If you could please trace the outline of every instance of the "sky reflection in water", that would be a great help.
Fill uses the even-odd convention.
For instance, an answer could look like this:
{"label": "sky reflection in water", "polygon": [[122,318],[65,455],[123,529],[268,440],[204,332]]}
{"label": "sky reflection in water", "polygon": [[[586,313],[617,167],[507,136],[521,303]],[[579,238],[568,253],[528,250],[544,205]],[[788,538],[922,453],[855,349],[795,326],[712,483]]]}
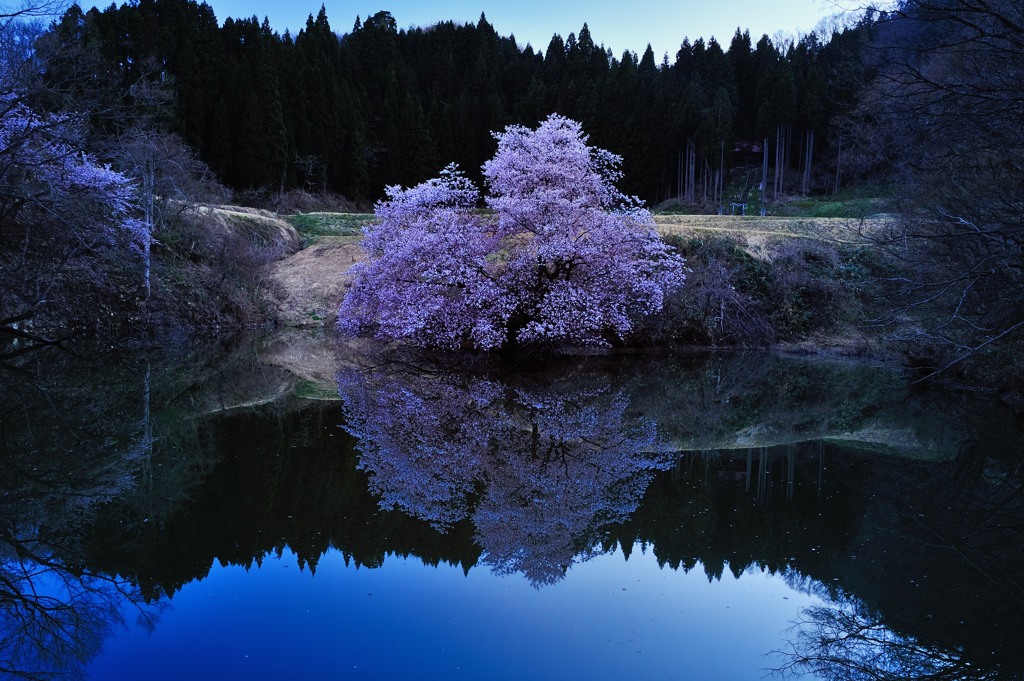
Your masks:
{"label": "sky reflection in water", "polygon": [[[91,671],[95,679],[137,678],[141,668],[149,679],[181,679],[198,674],[203,678],[425,678],[535,678],[754,679],[773,661],[763,655],[780,646],[780,637],[799,608],[822,601],[791,589],[781,577],[751,569],[739,579],[708,580],[700,569],[685,573],[659,567],[651,552],[634,551],[627,562],[619,551],[574,566],[563,582],[537,590],[520,576],[502,577],[478,568],[465,575],[458,566],[425,567],[419,560],[390,557],[377,569],[346,567],[338,551],[323,556],[315,575],[299,570],[294,553],[266,560],[257,571],[237,567],[215,568],[205,580],[189,584],[177,595],[152,635],[135,629],[112,638]],[[190,651],[187,656],[166,655],[173,650]]]}

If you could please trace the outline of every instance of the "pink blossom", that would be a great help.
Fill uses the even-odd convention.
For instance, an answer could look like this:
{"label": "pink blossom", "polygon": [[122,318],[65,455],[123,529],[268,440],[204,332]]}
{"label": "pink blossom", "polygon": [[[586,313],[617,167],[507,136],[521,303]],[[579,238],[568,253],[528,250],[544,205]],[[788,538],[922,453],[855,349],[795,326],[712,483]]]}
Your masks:
{"label": "pink blossom", "polygon": [[683,285],[684,260],[658,238],[650,213],[633,197],[623,196],[615,187],[620,159],[607,151],[590,147],[579,123],[553,114],[535,130],[515,125],[496,135],[498,152],[482,169],[490,192],[485,203],[494,215],[486,217],[475,210],[479,192],[453,165],[446,168],[438,178],[408,189],[388,187],[387,198],[376,205],[377,222],[367,230],[362,244],[369,259],[356,267],[353,289],[339,310],[339,329],[350,334],[371,333],[384,340],[405,340],[424,347],[492,349],[523,344],[600,344],[627,336],[639,318],[661,311],[666,295]]}
{"label": "pink blossom", "polygon": [[41,115],[20,102],[16,94],[8,93],[0,96],[0,181],[4,188],[0,201],[15,205],[30,205],[44,208],[48,214],[68,224],[80,237],[91,231],[95,237],[110,240],[123,235],[134,245],[142,244],[149,234],[133,216],[136,206],[136,187],[128,177],[93,159],[78,147],[79,135],[74,119],[68,114]]}

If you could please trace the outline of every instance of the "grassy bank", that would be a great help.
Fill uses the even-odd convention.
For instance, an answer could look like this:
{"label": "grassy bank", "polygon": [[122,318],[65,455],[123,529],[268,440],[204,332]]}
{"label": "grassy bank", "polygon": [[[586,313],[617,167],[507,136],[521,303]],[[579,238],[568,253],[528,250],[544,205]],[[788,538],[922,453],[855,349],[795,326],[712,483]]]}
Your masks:
{"label": "grassy bank", "polygon": [[361,234],[363,226],[372,221],[375,216],[371,213],[346,213],[324,212],[312,212],[289,215],[283,218],[288,221],[301,237],[304,245],[312,245],[326,238],[358,238]]}
{"label": "grassy bank", "polygon": [[[686,257],[691,270],[685,289],[668,301],[664,313],[645,322],[632,342],[637,344],[692,345],[719,347],[763,347],[775,344],[825,345],[847,352],[866,353],[868,335],[863,327],[864,288],[879,264],[870,257],[868,234],[884,226],[885,216],[862,221],[838,218],[658,215],[654,218],[660,234]],[[373,219],[372,214],[306,213],[286,217],[306,246],[305,250],[272,266],[272,278],[280,295],[279,317],[292,326],[331,325],[349,282],[343,273],[363,255],[356,245],[361,227]]]}
{"label": "grassy bank", "polygon": [[[358,244],[363,227],[374,219],[371,213],[312,212],[281,216],[265,211],[227,206],[204,206],[184,213],[161,227],[154,253],[153,298],[142,303],[135,274],[141,263],[125,259],[110,265],[120,276],[95,277],[90,286],[79,286],[40,317],[39,327],[49,332],[107,336],[149,335],[268,324],[298,327],[332,327],[350,282],[349,269],[364,256]],[[666,302],[664,313],[645,321],[630,343],[638,345],[692,345],[710,347],[762,347],[780,344],[826,345],[854,352],[865,352],[865,291],[880,264],[872,257],[867,235],[884,224],[885,217],[857,220],[834,218],[655,215],[659,233],[686,257],[690,270],[685,288]],[[100,310],[100,314],[77,322],[75,314],[82,310]]]}

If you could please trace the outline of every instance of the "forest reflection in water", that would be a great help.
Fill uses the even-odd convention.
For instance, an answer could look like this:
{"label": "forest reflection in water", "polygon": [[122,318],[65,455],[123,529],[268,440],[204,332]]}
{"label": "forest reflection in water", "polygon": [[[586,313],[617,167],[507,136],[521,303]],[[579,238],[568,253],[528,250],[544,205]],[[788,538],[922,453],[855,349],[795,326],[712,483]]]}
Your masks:
{"label": "forest reflection in water", "polygon": [[760,355],[728,357],[603,357],[559,360],[526,369],[449,368],[374,360],[369,367],[327,343],[261,342],[158,355],[121,354],[84,363],[54,356],[21,362],[16,380],[4,381],[0,465],[0,664],[11,674],[83,673],[122,621],[160,629],[160,612],[183,586],[208,574],[218,564],[258,568],[262,561],[289,550],[311,571],[329,551],[340,551],[347,563],[373,569],[398,556],[522,576],[541,590],[572,576],[571,566],[603,554],[647,549],[666,570],[703,570],[711,580],[762,568],[823,599],[827,605],[807,610],[768,666],[824,678],[1017,678],[1024,666],[1017,640],[1023,612],[1019,424],[995,406],[931,392],[910,393],[897,375],[881,367]]}

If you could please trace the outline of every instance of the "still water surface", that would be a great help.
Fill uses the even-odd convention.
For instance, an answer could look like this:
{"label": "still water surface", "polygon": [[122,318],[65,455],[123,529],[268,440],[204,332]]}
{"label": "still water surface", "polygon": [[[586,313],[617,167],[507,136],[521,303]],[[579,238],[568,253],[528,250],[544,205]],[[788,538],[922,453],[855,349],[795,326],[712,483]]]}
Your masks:
{"label": "still water surface", "polygon": [[136,678],[137,670],[147,669],[146,679],[178,679],[190,677],[199,665],[204,678],[292,678],[296,671],[313,678],[387,679],[416,678],[606,678],[721,679],[758,678],[767,661],[763,654],[779,645],[779,635],[800,607],[818,600],[794,591],[780,578],[755,569],[740,578],[709,582],[702,572],[679,573],[659,567],[653,555],[633,555],[627,562],[617,550],[574,567],[563,582],[539,592],[523,580],[445,565],[432,567],[415,558],[389,557],[378,570],[347,567],[340,552],[331,550],[321,559],[316,576],[299,570],[293,553],[265,560],[258,571],[229,566],[181,589],[151,635],[135,627],[112,638],[89,671],[97,678]]}
{"label": "still water surface", "polygon": [[444,365],[406,357],[363,356],[321,340],[300,337],[236,340],[147,354],[31,355],[4,376],[0,464],[0,672],[32,678],[144,679],[219,678],[544,678],[759,679],[779,668],[802,678],[1020,678],[1024,660],[1017,638],[1024,619],[1020,422],[998,404],[910,388],[888,367],[757,354],[722,357],[581,357],[498,367]]}

